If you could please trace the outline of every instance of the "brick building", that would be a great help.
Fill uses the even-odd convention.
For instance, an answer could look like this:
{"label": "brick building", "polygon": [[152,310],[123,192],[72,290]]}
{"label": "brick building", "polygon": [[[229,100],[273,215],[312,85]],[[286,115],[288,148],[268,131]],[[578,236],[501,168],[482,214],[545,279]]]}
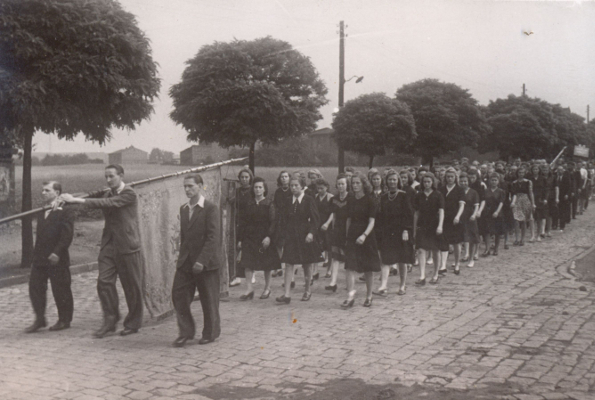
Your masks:
{"label": "brick building", "polygon": [[148,163],[148,153],[142,150],[136,148],[132,146],[125,148],[109,154],[109,164],[119,164],[123,165],[130,164],[144,164]]}
{"label": "brick building", "polygon": [[185,165],[193,165],[208,164],[223,161],[229,159],[229,150],[222,147],[214,143],[206,144],[193,145],[186,149],[180,152],[180,164]]}

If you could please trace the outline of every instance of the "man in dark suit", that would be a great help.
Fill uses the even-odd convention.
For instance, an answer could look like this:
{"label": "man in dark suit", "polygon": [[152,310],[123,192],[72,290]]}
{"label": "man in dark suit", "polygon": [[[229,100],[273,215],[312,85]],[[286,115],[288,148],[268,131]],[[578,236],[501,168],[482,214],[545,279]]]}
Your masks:
{"label": "man in dark suit", "polygon": [[191,312],[190,306],[197,288],[199,293],[204,319],[202,334],[199,344],[206,344],[215,340],[220,334],[219,297],[220,291],[219,268],[221,263],[220,258],[221,247],[220,240],[220,217],[219,208],[211,202],[205,199],[202,193],[203,179],[199,174],[192,174],[185,177],[184,182],[184,189],[189,201],[180,208],[181,234],[181,246],[172,291],[172,298],[177,317],[179,329],[179,336],[173,343],[173,347],[183,347],[187,341],[193,339],[195,334],[195,324]]}
{"label": "man in dark suit", "polygon": [[71,288],[70,260],[68,249],[73,240],[74,222],[74,214],[72,209],[62,208],[55,206],[56,201],[62,190],[61,185],[57,182],[51,181],[43,183],[42,196],[46,206],[52,206],[52,208],[39,215],[37,220],[36,239],[29,285],[29,294],[36,317],[35,322],[24,332],[32,333],[47,325],[45,315],[47,296],[47,281],[50,280],[53,294],[58,311],[58,322],[49,328],[50,331],[57,331],[69,328],[73,315],[73,298]]}
{"label": "man in dark suit", "polygon": [[119,334],[124,336],[136,333],[142,325],[143,309],[143,301],[141,288],[143,265],[141,250],[137,206],[137,196],[134,190],[123,182],[124,171],[121,165],[108,165],[105,169],[105,177],[110,190],[90,193],[87,199],[77,198],[65,193],[60,197],[64,202],[84,204],[89,207],[102,209],[105,219],[105,224],[98,261],[98,277],[97,288],[104,315],[104,322],[101,328],[95,332],[95,337],[101,338],[116,330],[116,324],[120,318],[116,282],[118,275],[122,285],[129,311],[123,323],[124,328]]}

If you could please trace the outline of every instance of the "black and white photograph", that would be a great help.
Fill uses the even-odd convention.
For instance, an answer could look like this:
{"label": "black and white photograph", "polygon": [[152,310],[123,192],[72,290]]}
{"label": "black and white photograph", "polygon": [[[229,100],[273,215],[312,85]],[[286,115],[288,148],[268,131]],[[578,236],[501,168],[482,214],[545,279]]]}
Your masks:
{"label": "black and white photograph", "polygon": [[0,0],[0,400],[595,400],[595,204],[595,118],[595,0],[509,0]]}

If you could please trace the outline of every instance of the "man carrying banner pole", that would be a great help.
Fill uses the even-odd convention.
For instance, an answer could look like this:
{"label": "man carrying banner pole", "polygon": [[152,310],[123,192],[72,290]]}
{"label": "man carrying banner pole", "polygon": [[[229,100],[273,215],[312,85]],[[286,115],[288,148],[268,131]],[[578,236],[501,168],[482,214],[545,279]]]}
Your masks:
{"label": "man carrying banner pole", "polygon": [[60,200],[67,203],[83,204],[88,207],[102,209],[105,219],[105,224],[98,261],[98,276],[97,289],[104,315],[104,322],[102,326],[94,335],[98,338],[102,338],[116,330],[116,324],[120,318],[118,305],[119,301],[116,286],[118,275],[124,291],[129,312],[124,321],[124,328],[120,333],[121,337],[137,333],[142,324],[143,314],[143,300],[141,286],[143,266],[143,259],[141,251],[137,206],[137,194],[132,188],[123,182],[124,170],[121,165],[114,164],[105,167],[105,178],[110,190],[90,193],[87,198],[78,198],[68,194],[61,194]]}

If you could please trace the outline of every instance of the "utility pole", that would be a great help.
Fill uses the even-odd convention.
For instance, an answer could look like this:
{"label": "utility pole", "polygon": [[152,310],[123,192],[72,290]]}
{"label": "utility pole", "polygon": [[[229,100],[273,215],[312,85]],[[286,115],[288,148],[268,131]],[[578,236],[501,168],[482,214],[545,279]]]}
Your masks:
{"label": "utility pole", "polygon": [[589,123],[590,119],[590,107],[591,106],[587,105],[587,121],[586,119],[587,124]]}
{"label": "utility pole", "polygon": [[523,83],[522,88],[522,96],[525,97],[526,95],[526,90],[525,83]]}
{"label": "utility pole", "polygon": [[[339,75],[339,96],[338,103],[339,109],[344,106],[344,95],[345,73],[345,44],[344,21],[340,21],[340,34]],[[338,163],[339,173],[343,173],[345,168],[344,150],[342,148],[339,142],[337,140],[338,148]]]}

